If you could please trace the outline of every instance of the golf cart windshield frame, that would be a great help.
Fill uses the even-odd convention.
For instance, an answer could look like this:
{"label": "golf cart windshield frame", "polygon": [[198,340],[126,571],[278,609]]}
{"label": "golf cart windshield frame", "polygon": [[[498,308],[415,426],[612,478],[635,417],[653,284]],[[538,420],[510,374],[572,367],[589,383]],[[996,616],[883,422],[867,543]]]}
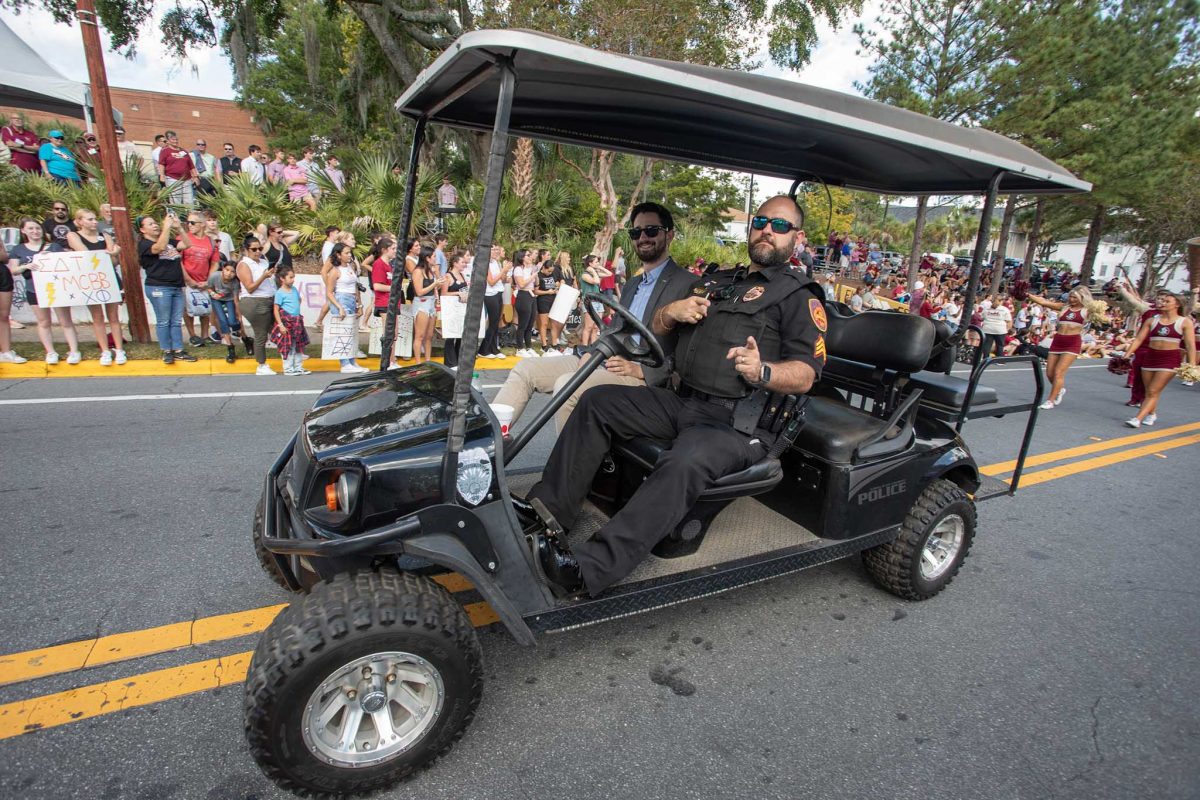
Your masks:
{"label": "golf cart windshield frame", "polygon": [[[750,171],[794,180],[793,197],[799,182],[812,180],[864,190],[902,195],[985,195],[962,317],[970,320],[1000,187],[1024,194],[1059,194],[1090,190],[1090,185],[1028,148],[990,131],[953,125],[871,101],[779,79],[705,67],[597,51],[560,38],[528,31],[494,30],[464,34],[414,80],[395,107],[415,122],[399,235],[403,241],[411,229],[420,150],[428,123],[492,132],[485,190],[483,195],[442,479],[443,497],[454,498],[458,456],[463,447],[472,373],[479,345],[478,333],[510,135],[609,149],[735,171]],[[394,342],[404,254],[397,253],[383,335],[380,369],[387,369]]]}

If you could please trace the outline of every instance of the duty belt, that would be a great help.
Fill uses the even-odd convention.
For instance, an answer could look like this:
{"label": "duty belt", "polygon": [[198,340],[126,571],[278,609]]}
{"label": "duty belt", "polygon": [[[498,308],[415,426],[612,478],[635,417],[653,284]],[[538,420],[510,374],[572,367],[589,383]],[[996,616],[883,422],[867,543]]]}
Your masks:
{"label": "duty belt", "polygon": [[735,410],[739,402],[737,398],[720,397],[696,390],[690,388],[685,385],[680,385],[678,394],[685,399],[696,399],[706,402],[731,410]]}

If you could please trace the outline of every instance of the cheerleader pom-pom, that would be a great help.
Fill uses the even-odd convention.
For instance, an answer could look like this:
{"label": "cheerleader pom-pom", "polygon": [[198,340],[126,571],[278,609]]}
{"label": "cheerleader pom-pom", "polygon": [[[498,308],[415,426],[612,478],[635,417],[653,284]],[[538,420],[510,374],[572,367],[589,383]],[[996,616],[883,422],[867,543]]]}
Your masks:
{"label": "cheerleader pom-pom", "polygon": [[1181,381],[1192,383],[1200,381],[1200,367],[1189,364],[1185,364],[1175,370],[1175,374]]}
{"label": "cheerleader pom-pom", "polygon": [[1106,302],[1102,300],[1096,300],[1087,305],[1087,319],[1090,324],[1097,325],[1108,323],[1108,307]]}
{"label": "cheerleader pom-pom", "polygon": [[1124,375],[1128,373],[1132,366],[1132,360],[1124,356],[1117,355],[1113,355],[1109,360],[1107,367],[1109,372],[1119,375]]}

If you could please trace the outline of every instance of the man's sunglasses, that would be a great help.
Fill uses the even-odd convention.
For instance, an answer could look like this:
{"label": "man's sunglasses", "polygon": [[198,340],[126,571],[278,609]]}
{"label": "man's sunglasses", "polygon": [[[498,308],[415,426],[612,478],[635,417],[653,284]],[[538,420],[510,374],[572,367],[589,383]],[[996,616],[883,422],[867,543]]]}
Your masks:
{"label": "man's sunglasses", "polygon": [[650,238],[655,238],[661,233],[670,229],[661,225],[650,225],[642,227],[633,227],[626,230],[631,240],[636,241],[644,235]]}
{"label": "man's sunglasses", "polygon": [[769,225],[774,233],[781,234],[785,234],[800,227],[785,219],[779,218],[769,218],[765,216],[753,216],[750,223],[752,228],[759,231],[763,230]]}
{"label": "man's sunglasses", "polygon": [[259,246],[257,247],[251,247],[247,248],[248,252],[261,252],[263,247]]}

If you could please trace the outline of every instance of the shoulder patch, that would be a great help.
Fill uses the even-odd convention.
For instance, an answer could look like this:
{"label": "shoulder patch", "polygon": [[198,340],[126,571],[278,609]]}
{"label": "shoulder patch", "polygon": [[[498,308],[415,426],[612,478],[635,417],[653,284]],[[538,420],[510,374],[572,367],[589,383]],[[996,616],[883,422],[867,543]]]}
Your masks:
{"label": "shoulder patch", "polygon": [[824,333],[827,329],[827,316],[822,301],[815,298],[811,298],[808,304],[810,315],[818,330]]}

